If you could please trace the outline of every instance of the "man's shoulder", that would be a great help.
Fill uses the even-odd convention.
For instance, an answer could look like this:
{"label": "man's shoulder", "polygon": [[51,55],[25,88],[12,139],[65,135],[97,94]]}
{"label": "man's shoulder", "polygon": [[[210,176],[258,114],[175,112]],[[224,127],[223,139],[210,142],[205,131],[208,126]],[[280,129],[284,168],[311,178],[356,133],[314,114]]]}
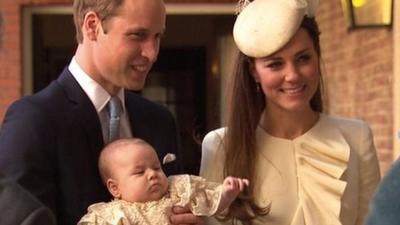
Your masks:
{"label": "man's shoulder", "polygon": [[24,96],[18,99],[11,104],[8,111],[18,112],[26,114],[34,114],[36,113],[45,115],[47,111],[48,112],[58,111],[59,112],[63,110],[61,107],[66,100],[66,98],[61,89],[56,84],[52,83],[42,90],[32,95]]}
{"label": "man's shoulder", "polygon": [[79,88],[78,84],[67,69],[65,69],[56,80],[54,80],[44,88],[33,94],[24,96],[18,99],[11,104],[10,109],[14,108],[20,111],[28,110],[32,112],[39,111],[40,114],[45,114],[49,113],[54,114],[59,114],[66,111],[65,107],[70,107],[72,102],[85,102],[83,101],[91,102],[85,95],[83,90]]}

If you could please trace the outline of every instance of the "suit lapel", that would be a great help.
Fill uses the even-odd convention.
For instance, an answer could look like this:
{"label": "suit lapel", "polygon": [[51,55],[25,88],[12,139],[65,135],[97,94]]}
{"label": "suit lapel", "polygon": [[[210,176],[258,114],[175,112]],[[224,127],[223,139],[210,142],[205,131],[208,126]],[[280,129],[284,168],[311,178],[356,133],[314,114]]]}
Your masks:
{"label": "suit lapel", "polygon": [[78,83],[66,67],[63,72],[60,76],[57,81],[63,88],[71,106],[69,118],[76,125],[75,132],[81,132],[82,130],[85,136],[81,138],[88,138],[88,143],[93,146],[93,150],[97,151],[102,148],[104,144],[101,127],[100,121],[95,108],[92,103]]}
{"label": "suit lapel", "polygon": [[134,123],[135,119],[137,121],[139,121],[139,119],[137,115],[135,113],[135,104],[131,95],[132,94],[127,91],[125,91],[125,105],[129,119],[131,130],[132,136],[134,137],[138,136],[137,135],[135,131],[139,130],[135,127],[140,123]]}

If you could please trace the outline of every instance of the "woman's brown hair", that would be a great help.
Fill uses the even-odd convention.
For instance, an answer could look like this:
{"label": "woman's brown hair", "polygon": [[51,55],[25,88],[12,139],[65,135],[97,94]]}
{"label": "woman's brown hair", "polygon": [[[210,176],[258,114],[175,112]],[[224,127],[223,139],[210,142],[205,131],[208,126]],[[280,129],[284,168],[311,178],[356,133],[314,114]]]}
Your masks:
{"label": "woman's brown hair", "polygon": [[[250,182],[250,187],[240,194],[238,198],[232,204],[227,215],[221,219],[232,219],[232,224],[239,220],[246,225],[251,225],[253,220],[258,216],[267,215],[269,211],[269,205],[260,206],[255,201],[254,197],[255,187],[252,185],[255,180],[256,158],[257,158],[256,145],[256,130],[262,113],[267,103],[264,95],[258,86],[250,72],[250,67],[254,60],[240,52],[235,65],[232,81],[228,85],[229,106],[227,120],[227,130],[223,142],[223,146],[225,153],[224,172],[224,176],[233,176],[247,178]],[[318,55],[320,58],[319,31],[318,26],[314,18],[304,17],[301,25],[308,33],[312,40]],[[320,86],[310,101],[311,108],[315,111],[322,112],[322,100]]]}

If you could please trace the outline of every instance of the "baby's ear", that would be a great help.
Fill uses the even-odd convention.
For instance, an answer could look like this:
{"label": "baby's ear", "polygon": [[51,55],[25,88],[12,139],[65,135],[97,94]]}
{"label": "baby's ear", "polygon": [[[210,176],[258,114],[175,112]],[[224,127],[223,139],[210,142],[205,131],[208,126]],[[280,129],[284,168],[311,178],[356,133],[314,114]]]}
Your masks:
{"label": "baby's ear", "polygon": [[114,198],[119,199],[121,196],[121,194],[120,194],[117,181],[116,181],[113,179],[109,178],[106,183],[107,185],[107,187],[109,191],[113,196]]}

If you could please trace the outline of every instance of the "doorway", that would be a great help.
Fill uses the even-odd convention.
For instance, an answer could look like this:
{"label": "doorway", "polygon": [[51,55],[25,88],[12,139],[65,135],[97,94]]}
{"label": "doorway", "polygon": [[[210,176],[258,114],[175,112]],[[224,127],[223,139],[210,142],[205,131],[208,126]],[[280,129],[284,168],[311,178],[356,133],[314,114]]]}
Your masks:
{"label": "doorway", "polygon": [[200,140],[205,131],[205,97],[206,49],[201,47],[193,47],[189,48],[162,48],[160,52],[159,57],[147,79],[145,87],[142,92],[143,96],[153,101],[161,104],[167,107],[174,115],[178,123],[182,147],[182,155],[185,162],[184,166],[185,172],[192,174],[198,174],[199,166],[199,160],[201,156]]}
{"label": "doorway", "polygon": [[[198,174],[201,156],[201,138],[212,128],[219,127],[220,97],[220,77],[215,68],[215,61],[222,56],[218,52],[218,45],[221,35],[230,34],[234,19],[234,15],[168,15],[166,37],[162,40],[159,56],[148,77],[145,88],[142,92],[143,96],[166,106],[175,116],[180,132],[185,173]],[[32,87],[23,90],[31,90],[30,94],[39,91],[45,87],[53,80],[57,78],[59,74],[69,63],[74,53],[76,46],[74,24],[70,13],[57,14],[47,13],[34,13],[30,15],[32,27],[31,52],[27,52],[31,61],[31,76],[24,80],[29,82],[23,84]],[[59,27],[63,27],[61,35],[59,31]]]}

